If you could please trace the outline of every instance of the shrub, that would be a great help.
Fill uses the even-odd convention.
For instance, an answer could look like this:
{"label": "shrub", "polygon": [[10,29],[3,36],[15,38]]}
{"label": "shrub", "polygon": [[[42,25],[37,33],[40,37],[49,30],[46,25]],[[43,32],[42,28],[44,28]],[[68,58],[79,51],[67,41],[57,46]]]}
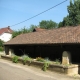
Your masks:
{"label": "shrub", "polygon": [[39,57],[37,57],[36,60],[41,62],[45,62],[45,60],[43,58]]}
{"label": "shrub", "polygon": [[14,56],[12,59],[12,60],[14,63],[18,63],[18,59],[19,57],[18,56]]}
{"label": "shrub", "polygon": [[61,64],[60,60],[58,59],[56,59],[55,62],[57,64]]}
{"label": "shrub", "polygon": [[49,63],[48,62],[44,62],[44,64],[42,68],[43,71],[46,71],[49,66]]}
{"label": "shrub", "polygon": [[23,64],[25,65],[27,61],[30,61],[31,64],[31,59],[28,55],[24,55],[22,56],[23,60]]}

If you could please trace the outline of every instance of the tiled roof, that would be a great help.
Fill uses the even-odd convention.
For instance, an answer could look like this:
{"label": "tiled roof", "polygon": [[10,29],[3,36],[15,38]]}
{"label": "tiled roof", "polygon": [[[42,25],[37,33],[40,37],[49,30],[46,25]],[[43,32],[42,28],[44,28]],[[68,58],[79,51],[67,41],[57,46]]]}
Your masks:
{"label": "tiled roof", "polygon": [[76,26],[78,27],[66,27],[55,29],[42,31],[40,32],[34,32],[30,33],[22,34],[14,38],[6,43],[5,44],[5,45],[9,45],[24,44],[50,44],[65,43],[80,43],[80,26]]}
{"label": "tiled roof", "polygon": [[39,28],[35,28],[34,27],[33,32],[38,32],[46,30],[46,29]]}
{"label": "tiled roof", "polygon": [[0,31],[0,35],[4,33],[12,33],[14,31],[9,28],[11,27],[7,27],[5,28],[1,28]]}

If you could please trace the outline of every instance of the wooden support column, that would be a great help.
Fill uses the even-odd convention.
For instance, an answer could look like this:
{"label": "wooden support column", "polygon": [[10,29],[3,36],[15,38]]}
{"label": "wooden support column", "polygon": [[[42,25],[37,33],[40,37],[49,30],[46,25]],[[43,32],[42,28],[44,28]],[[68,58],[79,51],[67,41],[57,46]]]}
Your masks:
{"label": "wooden support column", "polygon": [[69,51],[64,51],[62,57],[62,64],[64,65],[72,63],[71,62],[71,55]]}

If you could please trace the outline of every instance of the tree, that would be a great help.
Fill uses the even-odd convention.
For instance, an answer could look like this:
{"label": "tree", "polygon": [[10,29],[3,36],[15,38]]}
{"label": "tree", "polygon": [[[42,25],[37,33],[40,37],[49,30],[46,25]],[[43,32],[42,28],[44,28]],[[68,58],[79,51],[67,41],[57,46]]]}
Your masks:
{"label": "tree", "polygon": [[52,20],[49,21],[43,20],[40,22],[39,23],[40,28],[48,29],[57,28],[57,23],[52,21]]}
{"label": "tree", "polygon": [[74,0],[74,2],[72,2],[72,0],[70,2],[70,6],[68,6],[68,8],[69,18],[71,22],[70,21],[71,24],[69,25],[75,26],[79,24],[80,24],[80,0]]}
{"label": "tree", "polygon": [[29,29],[26,29],[25,27],[21,29],[16,31],[16,29],[12,34],[12,38],[13,38],[23,33],[28,33],[34,31],[32,30],[38,26],[34,25],[31,25]]}
{"label": "tree", "polygon": [[70,0],[70,4],[67,8],[69,15],[64,18],[63,21],[59,23],[59,27],[63,26],[61,27],[66,26],[76,26],[80,24],[80,0]]}
{"label": "tree", "polygon": [[29,29],[29,32],[32,32],[34,28],[35,28],[39,27],[35,25],[31,25]]}
{"label": "tree", "polygon": [[0,47],[3,47],[4,45],[3,46],[4,42],[5,41],[0,40]]}
{"label": "tree", "polygon": [[63,22],[61,22],[57,25],[60,27],[69,26],[70,24],[69,16],[67,15],[68,16],[63,18]]}
{"label": "tree", "polygon": [[22,30],[14,31],[12,34],[12,38],[13,38],[23,33],[28,33],[30,31],[24,27],[25,28],[20,29]]}
{"label": "tree", "polygon": [[3,46],[4,42],[5,41],[0,40],[0,52],[3,51],[4,51],[4,44]]}

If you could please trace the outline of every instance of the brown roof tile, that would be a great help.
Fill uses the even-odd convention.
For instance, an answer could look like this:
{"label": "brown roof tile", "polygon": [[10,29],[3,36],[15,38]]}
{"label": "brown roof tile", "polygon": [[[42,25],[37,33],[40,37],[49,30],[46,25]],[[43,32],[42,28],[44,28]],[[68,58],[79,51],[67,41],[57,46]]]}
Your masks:
{"label": "brown roof tile", "polygon": [[4,33],[12,33],[14,31],[12,30],[11,30],[9,26],[5,28],[1,28],[0,31],[0,35]]}
{"label": "brown roof tile", "polygon": [[80,26],[76,26],[78,27],[67,27],[55,29],[42,31],[41,32],[37,32],[33,33],[35,32],[30,33],[22,34],[5,43],[4,45],[8,45],[23,44],[48,44],[63,43],[80,43]]}

